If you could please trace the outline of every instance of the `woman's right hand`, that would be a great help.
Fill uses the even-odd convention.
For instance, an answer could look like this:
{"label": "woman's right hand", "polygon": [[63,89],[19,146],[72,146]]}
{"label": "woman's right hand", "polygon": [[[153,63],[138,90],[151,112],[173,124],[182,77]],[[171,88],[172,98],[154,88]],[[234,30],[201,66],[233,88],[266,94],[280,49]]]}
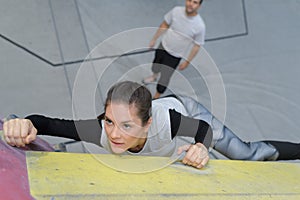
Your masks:
{"label": "woman's right hand", "polygon": [[3,127],[4,139],[9,145],[14,146],[20,147],[24,147],[25,145],[30,143],[36,139],[37,131],[37,130],[29,119],[25,119],[15,118],[17,119],[12,119],[4,122]]}

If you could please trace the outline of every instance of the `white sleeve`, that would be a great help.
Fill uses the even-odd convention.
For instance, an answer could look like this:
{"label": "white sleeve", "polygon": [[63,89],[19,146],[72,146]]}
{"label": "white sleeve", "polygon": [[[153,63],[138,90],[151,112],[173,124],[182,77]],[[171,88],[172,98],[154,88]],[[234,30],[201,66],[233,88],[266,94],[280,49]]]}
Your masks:
{"label": "white sleeve", "polygon": [[194,43],[200,45],[204,45],[205,41],[205,34],[206,28],[207,27],[203,26],[200,31],[196,34],[194,39]]}
{"label": "white sleeve", "polygon": [[171,10],[166,14],[165,13],[164,20],[169,26],[172,22],[173,14],[175,8],[174,8]]}

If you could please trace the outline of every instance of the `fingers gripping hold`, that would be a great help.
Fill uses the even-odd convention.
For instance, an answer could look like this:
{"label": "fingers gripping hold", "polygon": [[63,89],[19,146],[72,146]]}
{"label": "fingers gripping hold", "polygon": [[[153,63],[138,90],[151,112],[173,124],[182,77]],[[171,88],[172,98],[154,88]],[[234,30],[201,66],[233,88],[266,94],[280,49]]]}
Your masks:
{"label": "fingers gripping hold", "polygon": [[31,142],[36,138],[37,131],[30,120],[26,119],[22,119],[16,118],[18,119],[12,119],[8,121],[4,122],[3,126],[4,136],[5,141],[12,146],[22,147]]}
{"label": "fingers gripping hold", "polygon": [[187,152],[186,155],[182,161],[184,164],[192,166],[196,168],[201,168],[205,166],[209,160],[208,151],[204,145],[200,143],[196,143],[198,144],[186,145],[180,147],[179,151],[185,150]]}

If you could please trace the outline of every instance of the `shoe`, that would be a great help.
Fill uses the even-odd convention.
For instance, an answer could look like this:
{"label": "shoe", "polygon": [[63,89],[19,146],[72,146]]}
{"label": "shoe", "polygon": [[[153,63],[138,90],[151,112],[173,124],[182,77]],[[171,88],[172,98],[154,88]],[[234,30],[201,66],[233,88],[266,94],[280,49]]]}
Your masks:
{"label": "shoe", "polygon": [[156,75],[152,75],[148,77],[143,79],[142,82],[144,85],[150,84],[156,82],[157,80],[157,76]]}

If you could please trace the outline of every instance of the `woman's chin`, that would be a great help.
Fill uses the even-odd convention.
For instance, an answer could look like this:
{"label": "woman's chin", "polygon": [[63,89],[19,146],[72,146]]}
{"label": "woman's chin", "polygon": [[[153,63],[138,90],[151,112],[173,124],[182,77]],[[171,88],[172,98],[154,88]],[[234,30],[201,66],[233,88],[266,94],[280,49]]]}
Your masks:
{"label": "woman's chin", "polygon": [[113,153],[118,154],[119,154],[123,153],[127,150],[122,148],[116,147],[114,147],[114,145],[111,145],[111,149]]}

